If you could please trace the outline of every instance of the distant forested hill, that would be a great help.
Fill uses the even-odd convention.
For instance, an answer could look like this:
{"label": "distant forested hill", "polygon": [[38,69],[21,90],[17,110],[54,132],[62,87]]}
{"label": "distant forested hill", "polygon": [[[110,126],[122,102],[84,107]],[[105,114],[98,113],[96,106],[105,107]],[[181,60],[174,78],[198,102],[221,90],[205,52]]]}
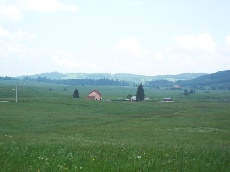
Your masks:
{"label": "distant forested hill", "polygon": [[[30,79],[36,80],[40,82],[47,82],[67,84],[98,85],[109,85],[132,86],[142,82],[144,86],[149,87],[172,87],[176,85],[179,85],[183,87],[202,87],[206,86],[214,88],[223,89],[230,89],[230,70],[225,71],[221,71],[214,73],[210,74],[198,73],[186,73],[174,75],[166,75],[148,76],[132,74],[122,73],[118,74],[102,73],[69,73],[65,74],[57,72],[45,73],[33,75],[21,76],[17,78],[22,79]],[[12,79],[11,77],[0,77],[1,80]]]}
{"label": "distant forested hill", "polygon": [[181,82],[177,81],[181,84],[185,86],[205,86],[228,87],[230,86],[230,70],[225,70],[227,71],[218,71],[220,72],[204,75],[189,81],[183,81]]}
{"label": "distant forested hill", "polygon": [[225,71],[221,71],[214,73],[210,74],[198,73],[186,73],[174,75],[165,75],[149,76],[130,74],[122,73],[118,74],[100,73],[69,73],[65,74],[57,72],[45,73],[33,75],[21,76],[16,78],[4,76],[6,77],[0,76],[0,80],[9,80],[16,79],[33,80],[43,82],[63,84],[72,85],[84,85],[107,86],[135,86],[141,82],[145,87],[153,87],[157,88],[162,87],[170,87],[175,89],[179,89],[185,87],[191,87],[195,88],[204,87],[208,87],[212,89],[230,89],[230,69]]}
{"label": "distant forested hill", "polygon": [[67,85],[72,85],[91,86],[129,86],[132,84],[126,81],[121,81],[110,79],[104,79],[106,78],[98,79],[49,79],[45,77],[41,77],[33,78],[29,77],[25,77],[21,80],[32,81],[34,81],[46,83],[51,83]]}
{"label": "distant forested hill", "polygon": [[45,78],[54,80],[59,79],[63,79],[68,76],[66,75],[68,74],[65,74],[57,72],[51,72],[49,73],[45,73],[30,75],[26,75],[20,76],[17,78],[32,78],[36,79],[34,78],[40,78],[38,77],[42,78]]}
{"label": "distant forested hill", "polygon": [[175,82],[170,81],[166,80],[159,80],[146,82],[146,84],[144,85],[151,87],[173,87],[173,85],[179,85],[183,87],[192,87],[196,88],[199,87],[203,87],[207,86],[212,88],[213,89],[230,89],[230,70],[225,70],[227,71],[220,71],[215,73],[203,75],[193,79],[189,80],[178,80]]}
{"label": "distant forested hill", "polygon": [[32,75],[28,75],[17,77],[20,78],[31,78],[35,79],[40,78],[46,78],[52,80],[60,80],[79,79],[90,79],[94,80],[103,79],[115,80],[122,81],[126,81],[132,83],[137,83],[135,84],[142,83],[144,84],[149,81],[162,80],[174,81],[181,80],[190,80],[198,77],[204,75],[204,73],[186,73],[174,75],[166,75],[148,76],[140,75],[124,73],[111,74],[109,73],[69,73],[65,74],[57,72],[53,72],[49,73],[45,73]]}

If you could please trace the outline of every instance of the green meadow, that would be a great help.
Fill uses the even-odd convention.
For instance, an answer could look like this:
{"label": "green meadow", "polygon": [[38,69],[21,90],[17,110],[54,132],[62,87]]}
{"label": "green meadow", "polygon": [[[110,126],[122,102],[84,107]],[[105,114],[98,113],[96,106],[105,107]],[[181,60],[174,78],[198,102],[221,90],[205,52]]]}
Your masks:
{"label": "green meadow", "polygon": [[[129,94],[135,95],[137,87],[105,87],[69,86],[18,81],[18,103],[15,102],[15,89],[16,81],[0,81],[0,162],[1,166],[0,171],[7,172],[32,172],[93,171],[131,171],[186,171],[205,171],[210,172],[215,171],[227,172],[230,168],[230,91],[217,90],[206,93],[202,90],[197,90],[196,94],[184,96],[182,90],[175,90],[144,88],[146,96],[150,97],[150,101],[140,102],[118,101],[125,98]],[[92,89],[98,89],[103,95],[103,101],[91,101],[84,99]],[[72,99],[72,93],[77,88],[80,94],[80,99]],[[175,102],[167,103],[159,102],[165,97],[172,97]]]}

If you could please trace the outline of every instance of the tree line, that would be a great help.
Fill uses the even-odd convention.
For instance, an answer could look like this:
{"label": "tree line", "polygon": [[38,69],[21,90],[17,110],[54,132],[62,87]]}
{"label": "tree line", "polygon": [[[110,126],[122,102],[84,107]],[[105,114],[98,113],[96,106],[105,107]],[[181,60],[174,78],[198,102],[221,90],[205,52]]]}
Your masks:
{"label": "tree line", "polygon": [[53,83],[67,85],[73,85],[90,86],[128,86],[131,84],[127,81],[120,81],[116,79],[117,80],[103,78],[99,79],[68,79],[52,80],[45,77],[29,78],[31,77],[25,77],[22,79],[27,80],[41,82],[49,83]]}
{"label": "tree line", "polygon": [[13,80],[13,78],[11,77],[6,76],[4,77],[0,76],[0,80]]}

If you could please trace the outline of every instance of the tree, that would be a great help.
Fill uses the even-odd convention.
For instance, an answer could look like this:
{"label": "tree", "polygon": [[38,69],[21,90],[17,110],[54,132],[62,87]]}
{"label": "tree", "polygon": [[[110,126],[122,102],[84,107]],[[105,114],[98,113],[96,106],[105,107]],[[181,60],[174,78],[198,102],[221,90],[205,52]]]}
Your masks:
{"label": "tree", "polygon": [[128,94],[127,97],[127,99],[131,99],[132,95],[133,94]]}
{"label": "tree", "polygon": [[184,94],[186,97],[189,93],[187,89],[184,90]]}
{"label": "tree", "polygon": [[141,83],[138,87],[136,95],[136,101],[143,101],[145,96],[144,94],[144,90],[142,85]]}
{"label": "tree", "polygon": [[73,98],[79,98],[79,93],[77,89],[76,88],[73,94]]}
{"label": "tree", "polygon": [[189,92],[189,94],[194,94],[194,90],[192,88]]}

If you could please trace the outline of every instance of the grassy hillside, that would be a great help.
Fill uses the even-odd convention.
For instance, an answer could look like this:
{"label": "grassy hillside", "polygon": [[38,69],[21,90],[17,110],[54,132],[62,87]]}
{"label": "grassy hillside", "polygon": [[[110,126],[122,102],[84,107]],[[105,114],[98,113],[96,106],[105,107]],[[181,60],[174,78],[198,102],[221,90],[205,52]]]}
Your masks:
{"label": "grassy hillside", "polygon": [[[19,103],[14,102],[14,93],[15,83],[8,81],[0,83],[0,101],[7,100],[11,102],[0,103],[0,162],[2,171],[209,171],[228,171],[230,164],[230,95],[230,91],[214,91],[209,93],[199,92],[190,96],[181,96],[180,91],[145,89],[152,101],[148,102],[96,101],[85,100],[83,95],[87,94],[93,87],[78,87],[81,99],[72,99],[72,93],[75,87],[66,87],[62,85],[30,83],[19,83],[18,91],[19,95]],[[137,91],[134,87],[97,87],[103,94],[106,100],[115,99]],[[158,102],[164,97],[174,97],[175,103],[162,103]]]}

